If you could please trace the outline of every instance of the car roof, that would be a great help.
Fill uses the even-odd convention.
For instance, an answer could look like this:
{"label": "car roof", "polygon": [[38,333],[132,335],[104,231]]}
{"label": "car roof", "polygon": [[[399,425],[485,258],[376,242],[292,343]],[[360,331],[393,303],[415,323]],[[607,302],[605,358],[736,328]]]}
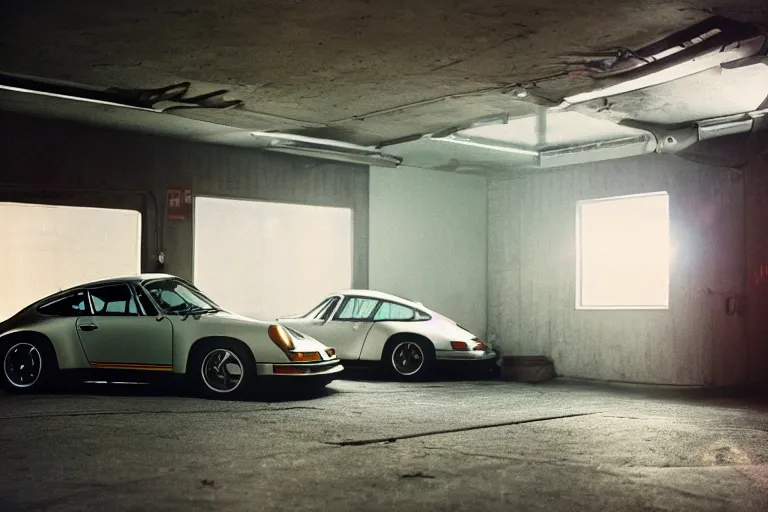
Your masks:
{"label": "car roof", "polygon": [[358,296],[381,300],[389,301],[397,303],[417,309],[428,311],[431,311],[423,305],[423,304],[388,293],[374,290],[362,289],[352,289],[340,291],[336,294],[347,296]]}
{"label": "car roof", "polygon": [[101,279],[84,283],[74,286],[68,289],[75,289],[103,285],[140,282],[157,279],[182,279],[177,276],[160,273],[146,273],[144,274],[130,275],[108,278]]}
{"label": "car roof", "polygon": [[81,284],[73,288],[89,287],[95,285],[137,282],[141,282],[154,279],[160,279],[177,278],[179,277],[168,274],[156,273],[147,273],[145,274],[131,275],[102,279]]}
{"label": "car roof", "polygon": [[82,283],[59,291],[42,298],[29,306],[35,306],[43,302],[47,302],[54,299],[71,292],[75,290],[96,286],[127,283],[136,283],[156,279],[182,279],[177,276],[160,273],[147,273],[143,274],[131,275],[108,278]]}

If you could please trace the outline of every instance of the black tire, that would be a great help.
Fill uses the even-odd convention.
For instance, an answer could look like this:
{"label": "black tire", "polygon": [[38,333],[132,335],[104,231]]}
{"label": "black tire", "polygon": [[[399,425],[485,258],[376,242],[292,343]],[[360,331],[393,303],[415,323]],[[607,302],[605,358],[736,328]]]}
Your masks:
{"label": "black tire", "polygon": [[[256,365],[252,353],[240,343],[228,340],[208,341],[201,345],[194,348],[194,352],[190,358],[187,369],[187,379],[195,393],[204,397],[221,399],[242,398],[254,392],[254,385],[257,374]],[[224,374],[230,374],[227,370],[233,364],[239,366],[241,371],[237,384],[230,390],[225,389],[229,382]],[[216,371],[215,368],[223,358],[231,363],[224,366],[223,371]],[[218,375],[222,375],[221,380],[217,380]],[[217,382],[222,386],[217,390]]]}
{"label": "black tire", "polygon": [[[430,342],[420,338],[410,338],[402,337],[389,342],[384,355],[384,365],[389,375],[398,380],[407,381],[422,381],[431,378],[434,371],[436,358],[434,346]],[[420,365],[418,362],[414,362],[417,358],[421,360]],[[406,366],[414,366],[409,368]]]}
{"label": "black tire", "polygon": [[57,379],[59,372],[57,357],[51,345],[47,341],[25,336],[14,336],[11,340],[5,340],[0,346],[0,363],[2,370],[0,377],[3,389],[10,393],[21,394],[31,394],[49,391]]}

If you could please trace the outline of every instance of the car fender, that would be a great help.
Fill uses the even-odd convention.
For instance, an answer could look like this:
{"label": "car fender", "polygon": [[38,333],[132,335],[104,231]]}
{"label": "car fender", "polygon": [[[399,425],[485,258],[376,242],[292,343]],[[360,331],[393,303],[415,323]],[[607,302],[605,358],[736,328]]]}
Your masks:
{"label": "car fender", "polygon": [[[285,363],[289,362],[287,355],[269,337],[268,330],[270,325],[276,325],[277,322],[263,322],[225,312],[214,315],[203,315],[198,318],[188,317],[168,316],[172,323],[174,336],[173,347],[174,373],[185,373],[191,350],[200,340],[211,339],[232,339],[242,343],[250,349],[256,364],[271,363]],[[320,352],[323,359],[329,357],[325,351],[327,347],[313,338],[307,336],[301,339],[293,337],[294,346],[297,351],[311,351]]]}
{"label": "car fender", "polygon": [[231,318],[219,318],[209,315],[204,315],[198,318],[174,316],[166,316],[171,322],[173,326],[173,360],[175,373],[186,373],[188,361],[193,347],[202,340],[221,339],[231,339],[243,343],[250,351],[256,363],[273,362],[287,362],[287,356],[270,339],[267,332],[269,324],[247,320],[241,321]]}
{"label": "car fender", "polygon": [[366,338],[360,356],[360,360],[380,360],[383,356],[383,352],[386,344],[392,336],[400,334],[409,334],[421,337],[431,342],[436,351],[452,351],[450,341],[464,341],[469,342],[474,338],[473,334],[463,329],[451,321],[442,317],[436,317],[425,321],[386,321],[374,323]]}
{"label": "car fender", "polygon": [[32,336],[38,339],[45,339],[53,348],[60,369],[78,369],[89,368],[90,364],[84,352],[75,328],[76,317],[44,317],[33,323],[17,324],[15,327],[0,334],[0,346],[6,343],[25,336]]}
{"label": "car fender", "polygon": [[394,336],[405,336],[409,335],[422,338],[432,343],[431,339],[419,329],[414,329],[410,328],[416,322],[410,322],[406,325],[402,322],[376,322],[371,328],[366,337],[360,356],[360,360],[375,361],[381,360],[388,341]]}

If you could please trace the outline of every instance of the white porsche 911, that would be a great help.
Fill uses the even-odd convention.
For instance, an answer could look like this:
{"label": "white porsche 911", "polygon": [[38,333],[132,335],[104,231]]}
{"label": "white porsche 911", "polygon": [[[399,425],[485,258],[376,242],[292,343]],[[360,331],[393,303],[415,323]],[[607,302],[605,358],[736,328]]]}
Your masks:
{"label": "white porsche 911", "polygon": [[466,361],[489,366],[496,365],[497,355],[490,346],[452,320],[425,307],[421,304],[388,294],[369,290],[351,290],[337,293],[326,298],[307,314],[278,318],[280,324],[306,333],[322,342],[331,344],[336,348],[338,357],[344,361],[381,361],[394,376],[408,380],[422,379],[428,376],[439,361]]}
{"label": "white porsche 911", "polygon": [[330,383],[343,368],[334,350],[310,337],[274,322],[269,323],[246,318],[222,309],[192,284],[180,278],[163,274],[152,274],[91,282],[65,290],[38,301],[0,324],[0,357],[3,387],[10,392],[34,392],[50,386],[65,373],[89,380],[141,382],[159,376],[178,376],[202,394],[213,396],[233,396],[245,393],[269,376],[280,386],[287,379],[319,388]]}

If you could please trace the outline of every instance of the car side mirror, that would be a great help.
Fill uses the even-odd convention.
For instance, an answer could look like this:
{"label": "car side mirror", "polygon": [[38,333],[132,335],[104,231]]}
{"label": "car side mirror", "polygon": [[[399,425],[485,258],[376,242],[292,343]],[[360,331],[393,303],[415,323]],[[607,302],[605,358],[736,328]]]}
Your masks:
{"label": "car side mirror", "polygon": [[163,320],[165,318],[163,314],[161,313],[156,317],[156,321],[159,322]]}

